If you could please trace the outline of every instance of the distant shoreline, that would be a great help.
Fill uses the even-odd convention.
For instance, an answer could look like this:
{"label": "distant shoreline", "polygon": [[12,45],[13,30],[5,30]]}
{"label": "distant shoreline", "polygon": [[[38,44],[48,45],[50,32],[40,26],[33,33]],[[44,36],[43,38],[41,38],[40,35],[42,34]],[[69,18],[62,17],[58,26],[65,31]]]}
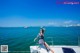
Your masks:
{"label": "distant shoreline", "polygon": [[[1,28],[26,28],[24,27],[0,27]],[[65,26],[43,26],[46,27],[67,27]],[[70,27],[80,27],[80,26],[67,26]],[[39,26],[28,26],[31,27],[41,27]],[[28,28],[28,27],[27,26],[27,28]]]}

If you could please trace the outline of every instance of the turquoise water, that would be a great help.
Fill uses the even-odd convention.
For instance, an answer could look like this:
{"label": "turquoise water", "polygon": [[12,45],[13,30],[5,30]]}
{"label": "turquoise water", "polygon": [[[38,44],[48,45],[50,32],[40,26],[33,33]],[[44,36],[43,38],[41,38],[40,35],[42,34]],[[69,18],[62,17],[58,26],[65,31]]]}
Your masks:
{"label": "turquoise water", "polygon": [[[0,27],[0,45],[8,45],[9,47],[9,51],[29,51],[30,50],[29,47],[30,45],[34,45],[38,42],[37,41],[35,42],[33,41],[34,39],[37,35],[39,33],[40,27],[30,27],[26,28],[22,27]],[[78,38],[80,35],[80,27],[45,27],[45,32],[44,37],[45,35],[45,40],[50,46],[52,43],[48,41],[51,41],[53,39],[53,45],[78,45]],[[51,39],[48,37],[50,37],[54,37]]]}

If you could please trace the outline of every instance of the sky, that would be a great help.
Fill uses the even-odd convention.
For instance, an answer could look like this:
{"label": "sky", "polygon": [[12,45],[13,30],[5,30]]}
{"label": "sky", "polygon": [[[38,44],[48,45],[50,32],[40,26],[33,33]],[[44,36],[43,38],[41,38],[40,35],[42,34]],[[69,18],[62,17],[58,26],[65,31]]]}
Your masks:
{"label": "sky", "polygon": [[[80,4],[72,4],[74,5],[70,4],[66,4],[60,3],[58,2],[63,2],[66,0],[0,0],[0,27],[15,27],[30,26],[45,26],[54,25],[56,26],[69,25],[71,26],[76,25],[80,26]],[[76,2],[80,2],[80,0],[67,0],[65,1]]]}

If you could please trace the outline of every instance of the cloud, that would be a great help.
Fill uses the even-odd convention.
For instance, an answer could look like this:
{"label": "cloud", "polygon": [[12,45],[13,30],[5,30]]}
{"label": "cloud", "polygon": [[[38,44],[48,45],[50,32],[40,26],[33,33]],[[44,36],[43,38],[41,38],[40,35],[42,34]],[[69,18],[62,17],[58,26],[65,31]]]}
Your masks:
{"label": "cloud", "polygon": [[80,26],[80,23],[78,23],[77,26]]}
{"label": "cloud", "polygon": [[54,22],[50,22],[49,21],[48,26],[52,26],[63,27],[67,27],[76,26],[80,26],[80,23],[77,21],[69,20],[67,21],[63,21],[59,22],[59,21]]}
{"label": "cloud", "polygon": [[72,20],[67,20],[69,21],[64,21],[64,24],[69,24],[73,22]]}
{"label": "cloud", "polygon": [[57,23],[53,22],[49,22],[48,25],[55,25]]}

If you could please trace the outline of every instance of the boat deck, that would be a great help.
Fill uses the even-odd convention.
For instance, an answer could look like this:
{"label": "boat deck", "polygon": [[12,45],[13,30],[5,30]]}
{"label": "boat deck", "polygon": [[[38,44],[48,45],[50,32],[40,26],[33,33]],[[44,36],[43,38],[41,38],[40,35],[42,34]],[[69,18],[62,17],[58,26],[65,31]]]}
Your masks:
{"label": "boat deck", "polygon": [[[55,53],[80,53],[80,47],[78,46],[50,46],[50,47],[54,52]],[[51,53],[51,51],[47,51],[45,47],[43,46],[30,46],[30,52],[33,53]]]}

